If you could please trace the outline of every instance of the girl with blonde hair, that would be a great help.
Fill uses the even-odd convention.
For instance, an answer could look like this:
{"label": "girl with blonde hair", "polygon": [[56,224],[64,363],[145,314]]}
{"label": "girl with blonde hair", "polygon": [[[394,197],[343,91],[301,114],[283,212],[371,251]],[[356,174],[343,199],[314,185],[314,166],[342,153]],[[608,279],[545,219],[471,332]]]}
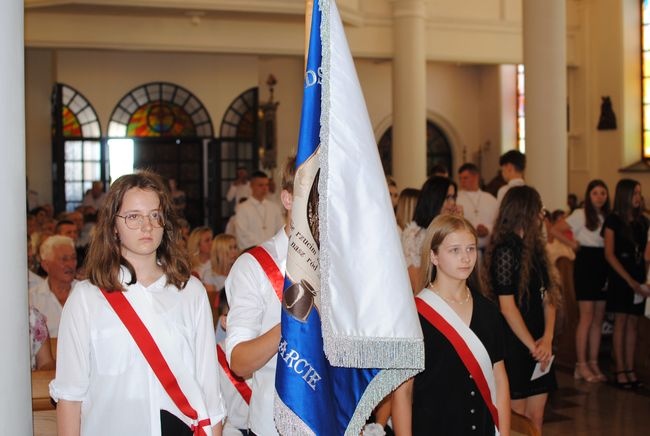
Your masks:
{"label": "girl with blonde hair", "polygon": [[206,272],[211,269],[210,257],[210,253],[213,235],[212,230],[206,226],[200,226],[192,230],[188,238],[187,246],[187,250],[190,256],[192,273],[202,280]]}
{"label": "girl with blonde hair", "polygon": [[393,395],[393,421],[396,434],[466,434],[495,435],[498,428],[503,436],[509,434],[510,420],[510,407],[507,376],[504,365],[504,346],[502,322],[497,307],[481,294],[474,272],[477,259],[477,232],[468,221],[460,216],[445,214],[435,218],[427,228],[421,263],[424,268],[424,279],[416,303],[424,336],[425,354],[425,370],[402,385]]}

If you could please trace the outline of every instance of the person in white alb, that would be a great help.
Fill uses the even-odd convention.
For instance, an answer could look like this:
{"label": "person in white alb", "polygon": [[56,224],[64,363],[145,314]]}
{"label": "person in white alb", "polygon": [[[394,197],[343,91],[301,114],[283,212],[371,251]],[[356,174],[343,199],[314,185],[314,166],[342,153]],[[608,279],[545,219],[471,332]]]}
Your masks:
{"label": "person in white alb", "polygon": [[231,202],[234,200],[235,205],[239,204],[242,199],[248,199],[251,195],[251,189],[250,184],[248,180],[248,173],[246,168],[242,166],[237,168],[237,178],[233,181],[228,190],[226,196],[227,201]]}
{"label": "person in white alb", "polygon": [[258,245],[267,240],[277,232],[284,225],[284,220],[282,212],[279,206],[266,198],[269,190],[269,177],[263,172],[259,171],[252,174],[250,182],[251,190],[251,196],[245,201],[238,206],[235,223],[237,243],[239,248],[243,250]]}
{"label": "person in white alb", "polygon": [[512,187],[525,185],[523,173],[524,173],[526,165],[526,156],[517,150],[510,150],[502,155],[499,160],[499,164],[501,168],[501,172],[502,176],[507,183],[498,190],[497,195],[497,206],[500,205],[507,191]]}
{"label": "person in white alb", "polygon": [[474,226],[477,231],[478,237],[478,247],[481,251],[486,247],[489,240],[489,235],[495,220],[498,209],[496,200],[491,194],[481,190],[479,186],[480,178],[480,173],[478,167],[471,163],[465,163],[458,170],[460,189],[457,196],[456,203],[462,206],[465,218]]}
{"label": "person in white alb", "polygon": [[48,274],[48,277],[29,290],[30,304],[46,317],[48,330],[51,337],[57,338],[62,310],[76,282],[74,278],[76,273],[77,259],[74,243],[71,238],[60,235],[55,235],[48,238],[40,247],[41,265]]}
{"label": "person in white alb", "polygon": [[[248,429],[258,436],[277,435],[273,414],[275,372],[280,333],[281,301],[265,269],[255,256],[248,252],[241,255],[234,264],[226,280],[226,292],[230,308],[228,316],[226,342],[226,356],[232,371],[242,377],[246,377],[252,374],[252,393],[250,404]],[[293,181],[295,170],[295,158],[290,158],[286,165],[282,180],[281,200],[287,211],[285,226],[260,246],[269,254],[274,268],[284,276],[288,246],[289,218],[292,203]]]}

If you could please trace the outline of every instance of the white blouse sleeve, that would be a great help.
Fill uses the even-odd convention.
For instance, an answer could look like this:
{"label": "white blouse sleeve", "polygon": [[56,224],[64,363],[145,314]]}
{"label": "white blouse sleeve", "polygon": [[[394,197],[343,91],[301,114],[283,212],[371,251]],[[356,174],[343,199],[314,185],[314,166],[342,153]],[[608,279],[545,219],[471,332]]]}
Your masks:
{"label": "white blouse sleeve", "polygon": [[[225,418],[225,408],[220,391],[216,345],[213,326],[212,313],[210,309],[206,291],[196,278],[191,278],[188,286],[197,287],[199,296],[195,299],[196,309],[195,362],[196,368],[197,380],[202,388],[205,402],[212,426]],[[190,290],[187,289],[180,292],[186,292]]]}
{"label": "white blouse sleeve", "polygon": [[88,390],[90,377],[90,334],[89,311],[86,300],[86,292],[92,292],[92,286],[81,282],[70,295],[64,306],[60,323],[57,346],[57,365],[55,378],[49,385],[50,395],[57,402],[61,399],[72,401],[83,401]]}
{"label": "white blouse sleeve", "polygon": [[266,305],[263,295],[264,290],[267,285],[264,281],[268,281],[255,259],[249,254],[245,253],[237,259],[226,280],[226,291],[230,308],[228,315],[226,342],[226,354],[229,364],[232,351],[239,343],[256,338],[262,333],[262,322]]}

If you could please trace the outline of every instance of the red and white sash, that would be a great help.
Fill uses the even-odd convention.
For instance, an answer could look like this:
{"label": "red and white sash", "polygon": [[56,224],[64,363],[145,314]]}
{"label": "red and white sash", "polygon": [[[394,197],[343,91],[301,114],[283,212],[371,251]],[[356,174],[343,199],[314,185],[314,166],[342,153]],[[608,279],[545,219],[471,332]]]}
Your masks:
{"label": "red and white sash", "polygon": [[282,301],[284,282],[284,276],[274,260],[267,250],[261,246],[257,246],[247,251],[250,254],[255,258],[260,265],[267,276],[280,302]]}
{"label": "red and white sash", "polygon": [[[151,333],[132,305],[127,299],[123,292],[119,291],[108,292],[102,289],[102,293],[117,315],[129,332],[151,368],[170,398],[182,413],[192,421],[191,428],[195,436],[208,436],[212,434],[211,427],[211,422],[206,413],[205,406],[201,407],[195,404],[199,409],[200,413],[191,405],[185,393],[179,385],[183,385],[191,398],[201,398],[200,390],[196,382],[185,377],[182,370],[174,373],[170,367],[174,367],[174,353],[167,353],[168,359],[164,357],[158,344],[154,339]],[[151,326],[152,320],[150,316],[148,320]],[[208,427],[207,433],[204,427]]]}
{"label": "red and white sash", "polygon": [[250,405],[250,400],[252,393],[251,387],[247,384],[245,380],[232,372],[227,362],[225,353],[222,347],[217,343],[217,353],[218,361],[223,371],[232,385],[237,391],[243,399],[247,405]]}
{"label": "red and white sash", "polygon": [[423,316],[428,322],[442,333],[450,342],[473,378],[492,417],[497,435],[499,434],[498,412],[495,405],[496,399],[496,388],[491,359],[484,345],[476,335],[444,300],[429,289],[426,288],[416,296],[416,305],[419,314]]}

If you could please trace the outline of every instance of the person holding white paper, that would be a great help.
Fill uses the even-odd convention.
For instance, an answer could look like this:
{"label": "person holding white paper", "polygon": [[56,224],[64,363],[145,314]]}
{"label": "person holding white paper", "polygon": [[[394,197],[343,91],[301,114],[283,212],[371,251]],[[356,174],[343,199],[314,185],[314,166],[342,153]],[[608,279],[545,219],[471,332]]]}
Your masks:
{"label": "person holding white paper", "polygon": [[396,434],[408,434],[412,423],[412,434],[475,434],[480,435],[509,434],[510,420],[510,402],[508,384],[504,363],[504,334],[502,321],[496,306],[480,293],[478,280],[471,280],[471,291],[467,283],[478,259],[477,234],[470,222],[460,216],[440,215],[432,221],[426,232],[425,245],[421,261],[424,268],[423,289],[415,297],[424,336],[425,352],[425,370],[396,390],[393,401],[393,423]]}
{"label": "person holding white paper", "polygon": [[531,380],[537,363],[541,362],[540,369],[545,370],[551,360],[556,308],[559,298],[557,287],[548,271],[549,265],[542,236],[542,205],[540,196],[535,189],[527,186],[518,186],[508,190],[501,204],[485,257],[484,282],[489,284],[491,292],[498,297],[500,309],[507,323],[505,361],[510,387],[512,410],[529,417],[541,432],[544,410],[549,391],[557,387],[553,368],[541,377]]}

